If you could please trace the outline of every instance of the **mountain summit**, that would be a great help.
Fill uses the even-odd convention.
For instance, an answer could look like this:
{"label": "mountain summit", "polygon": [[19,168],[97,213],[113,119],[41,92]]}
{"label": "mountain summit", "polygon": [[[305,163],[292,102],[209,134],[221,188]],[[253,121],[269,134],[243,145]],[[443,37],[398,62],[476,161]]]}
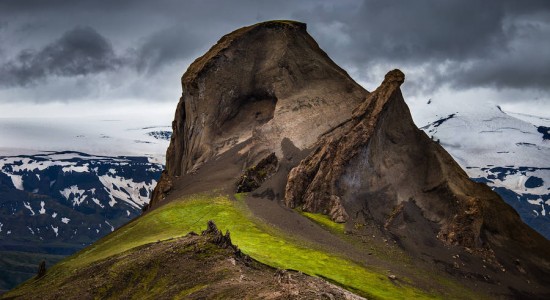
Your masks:
{"label": "mountain summit", "polygon": [[[225,36],[204,55],[196,60],[182,77],[183,94],[177,107],[165,170],[153,194],[150,205],[142,216],[75,256],[45,275],[8,295],[22,295],[52,287],[47,282],[71,282],[63,273],[94,263],[102,263],[125,251],[141,251],[136,265],[149,265],[155,258],[150,249],[168,249],[174,238],[197,229],[201,221],[212,219],[221,230],[231,230],[231,239],[244,254],[272,267],[295,270],[325,279],[367,298],[397,299],[426,298],[544,298],[550,296],[550,242],[521,222],[518,214],[487,186],[473,182],[445,150],[415,126],[400,89],[406,77],[399,69],[388,72],[379,88],[370,94],[356,83],[323,52],[307,32],[305,24],[291,21],[270,21],[239,29]],[[134,279],[132,286],[148,286],[151,295],[164,296],[159,270],[145,276],[125,272],[116,276]],[[243,278],[227,278],[212,273],[207,287],[214,289],[227,282],[236,282]],[[195,247],[186,259],[208,260],[213,252]],[[182,273],[194,273],[187,262],[171,256],[171,264],[179,264]],[[179,294],[198,298],[205,286],[193,286]],[[157,241],[163,245],[137,247]],[[300,299],[300,291],[293,291],[293,296]],[[283,298],[282,294],[273,293],[273,298]],[[313,298],[333,297],[319,294]]]}
{"label": "mountain summit", "polygon": [[[341,123],[369,93],[351,79],[347,73],[333,62],[306,31],[306,24],[292,21],[275,21],[262,23],[237,30],[223,37],[204,55],[193,62],[181,79],[183,92],[177,108],[173,125],[173,135],[167,153],[166,177],[181,176],[197,170],[206,162],[223,154],[237,145],[246,143],[246,148],[240,152],[246,154],[245,166],[251,166],[273,153],[278,157],[283,156],[282,140],[286,139],[300,149],[307,149],[317,141],[320,135]],[[157,193],[152,205],[159,201]]]}

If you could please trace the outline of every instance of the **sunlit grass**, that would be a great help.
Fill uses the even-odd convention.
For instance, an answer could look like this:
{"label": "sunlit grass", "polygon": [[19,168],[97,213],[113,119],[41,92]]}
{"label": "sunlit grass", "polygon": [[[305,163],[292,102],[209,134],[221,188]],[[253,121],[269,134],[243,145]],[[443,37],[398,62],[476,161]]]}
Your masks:
{"label": "sunlit grass", "polygon": [[339,233],[344,233],[345,225],[342,223],[337,223],[331,220],[332,219],[328,216],[323,214],[306,212],[301,212],[301,214],[317,223],[326,228],[332,231]]}

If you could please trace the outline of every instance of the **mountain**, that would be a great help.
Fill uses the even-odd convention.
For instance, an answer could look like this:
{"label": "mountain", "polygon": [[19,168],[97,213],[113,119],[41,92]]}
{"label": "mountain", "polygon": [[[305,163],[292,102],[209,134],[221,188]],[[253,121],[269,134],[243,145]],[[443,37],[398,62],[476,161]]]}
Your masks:
{"label": "mountain", "polygon": [[475,106],[469,105],[451,105],[433,101],[421,108],[425,115],[423,119],[426,125],[421,128],[435,140],[439,140],[441,145],[448,150],[473,180],[486,183],[520,214],[522,220],[547,238],[550,238],[550,188],[550,142],[546,128],[550,125],[550,121],[543,118],[506,112],[496,106],[479,104]]}
{"label": "mountain", "polygon": [[[305,24],[291,21],[270,21],[242,28],[227,35],[191,65],[182,78],[183,93],[176,111],[165,170],[143,215],[48,270],[44,275],[32,279],[6,294],[5,298],[54,298],[77,293],[88,298],[135,296],[141,290],[156,298],[180,297],[197,298],[204,294],[237,299],[255,290],[254,298],[269,284],[258,274],[258,283],[247,286],[237,284],[250,271],[239,265],[241,274],[219,259],[217,248],[193,246],[194,234],[180,240],[189,232],[202,232],[205,220],[213,220],[226,235],[216,234],[215,244],[227,246],[234,255],[244,254],[262,264],[284,270],[295,270],[340,286],[359,296],[380,299],[464,298],[546,298],[550,296],[550,268],[549,241],[522,222],[518,214],[485,184],[472,181],[442,146],[415,126],[399,88],[406,78],[400,70],[390,71],[376,90],[370,93],[359,86],[321,50],[308,33]],[[170,284],[173,267],[182,277],[193,273],[192,286]],[[271,298],[287,299],[284,288],[279,286]],[[298,289],[292,296],[299,298],[319,298],[323,295],[302,294]],[[223,272],[208,267],[218,260]],[[115,288],[122,281],[129,290]],[[235,289],[219,295],[228,285]],[[238,250],[228,244],[229,237]]]}
{"label": "mountain", "polygon": [[36,273],[36,267],[43,258],[50,265],[92,243],[140,214],[142,206],[149,202],[150,195],[160,175],[163,165],[151,162],[148,157],[118,157],[94,156],[79,152],[64,151],[66,152],[45,152],[32,155],[4,156],[0,158],[0,247],[2,270],[0,277],[0,287],[6,290],[31,277]]}
{"label": "mountain", "polygon": [[177,107],[173,127],[173,135],[167,153],[167,176],[179,176],[195,170],[203,163],[248,140],[247,164],[251,165],[272,152],[282,156],[281,140],[286,137],[299,147],[306,148],[311,146],[320,134],[339,124],[365,96],[366,92],[347,75],[345,71],[332,62],[305,30],[305,24],[278,22],[268,23],[257,26],[245,27],[224,37],[211,49],[192,64],[182,78],[183,94]]}
{"label": "mountain", "polygon": [[0,291],[9,289],[35,275],[37,266],[44,259],[48,266],[94,242],[140,214],[143,205],[149,203],[150,193],[158,181],[165,159],[165,152],[171,133],[167,119],[169,115],[157,110],[147,117],[131,110],[120,114],[109,112],[98,116],[88,115],[82,111],[76,111],[79,116],[67,116],[55,118],[0,118]]}

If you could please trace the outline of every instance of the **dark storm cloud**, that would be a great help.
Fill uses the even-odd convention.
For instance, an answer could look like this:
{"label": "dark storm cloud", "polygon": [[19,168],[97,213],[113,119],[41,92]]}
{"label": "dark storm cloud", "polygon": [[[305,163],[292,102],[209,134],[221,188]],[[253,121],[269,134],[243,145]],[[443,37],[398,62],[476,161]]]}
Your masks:
{"label": "dark storm cloud", "polygon": [[116,69],[120,62],[117,59],[110,43],[102,36],[90,27],[79,27],[66,32],[62,37],[38,51],[29,49],[20,51],[16,57],[0,66],[0,84],[7,86],[17,85],[24,86],[43,79],[49,76],[73,76],[93,74]]}
{"label": "dark storm cloud", "polygon": [[337,55],[337,60],[363,68],[367,74],[370,67],[381,64],[388,64],[396,67],[407,68],[422,66],[426,71],[424,84],[436,85],[448,84],[457,88],[483,86],[503,88],[529,88],[550,90],[549,68],[550,58],[548,50],[550,46],[550,1],[506,1],[496,0],[474,1],[453,0],[385,1],[365,0],[356,12],[336,12],[323,9],[298,14],[320,24],[334,22],[341,24],[339,33],[330,33],[346,35],[350,42],[339,47],[325,43],[329,52]]}
{"label": "dark storm cloud", "polygon": [[161,69],[166,65],[182,59],[189,58],[199,48],[199,39],[180,24],[179,26],[173,26],[159,31],[147,37],[141,45],[136,49],[134,54],[135,64],[139,72],[155,73]]}
{"label": "dark storm cloud", "polygon": [[[412,91],[428,93],[446,85],[454,89],[485,87],[500,89],[533,90],[550,91],[549,67],[550,63],[550,1],[544,0],[515,1],[511,0],[399,0],[389,1],[367,0],[333,0],[279,1],[242,0],[231,1],[123,0],[118,1],[104,0],[91,1],[77,0],[2,0],[0,6],[0,27],[0,46],[4,51],[4,62],[0,67],[0,86],[24,85],[33,82],[55,82],[58,77],[81,75],[107,81],[106,86],[125,85],[123,79],[129,82],[181,76],[185,69],[185,63],[194,60],[216,42],[222,35],[240,27],[271,19],[295,19],[308,23],[308,29],[319,43],[338,64],[353,70],[357,80],[376,86],[381,78],[379,72],[393,68],[401,68],[409,75],[406,87]],[[80,28],[74,33],[72,29],[59,39],[62,33],[74,27]],[[106,77],[96,76],[106,73],[112,74]],[[22,50],[30,47],[37,50]]]}
{"label": "dark storm cloud", "polygon": [[505,48],[495,51],[491,57],[480,59],[472,59],[465,63],[456,64],[456,68],[449,70],[441,76],[444,80],[452,81],[456,88],[463,88],[479,86],[489,86],[499,88],[513,88],[518,89],[529,88],[550,91],[550,41],[550,19],[545,22],[535,18],[527,22],[517,22],[511,29],[513,38],[509,40]]}

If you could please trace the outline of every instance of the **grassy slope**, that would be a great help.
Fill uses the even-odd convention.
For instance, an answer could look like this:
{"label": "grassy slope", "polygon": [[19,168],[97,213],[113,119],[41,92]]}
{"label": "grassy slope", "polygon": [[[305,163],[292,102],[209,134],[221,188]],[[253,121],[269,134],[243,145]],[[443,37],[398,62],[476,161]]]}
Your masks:
{"label": "grassy slope", "polygon": [[331,220],[329,216],[317,213],[303,212],[301,212],[301,214],[317,223],[323,227],[328,229],[336,233],[344,233],[344,227],[345,227],[343,223],[337,223]]}
{"label": "grassy slope", "polygon": [[51,266],[64,258],[64,255],[56,255],[40,253],[34,253],[18,251],[0,251],[0,269],[3,272],[0,272],[0,291],[5,291],[15,286],[15,285],[36,275],[39,263],[43,260],[46,260],[47,266]]}
{"label": "grassy slope", "polygon": [[[151,212],[58,264],[49,271],[45,279],[38,281],[30,280],[7,295],[12,296],[46,288],[45,283],[49,286],[54,282],[63,282],[64,275],[86,265],[141,245],[184,235],[191,231],[200,232],[207,220],[214,220],[220,229],[230,229],[233,242],[239,246],[243,252],[263,263],[282,269],[293,269],[308,274],[323,277],[364,296],[371,298],[394,299],[405,299],[440,298],[438,296],[415,288],[406,284],[406,279],[394,283],[381,272],[367,269],[334,253],[328,253],[297,240],[269,226],[252,216],[242,201],[235,201],[223,196],[196,196],[172,202]],[[452,293],[456,295],[461,290],[456,290]]]}

